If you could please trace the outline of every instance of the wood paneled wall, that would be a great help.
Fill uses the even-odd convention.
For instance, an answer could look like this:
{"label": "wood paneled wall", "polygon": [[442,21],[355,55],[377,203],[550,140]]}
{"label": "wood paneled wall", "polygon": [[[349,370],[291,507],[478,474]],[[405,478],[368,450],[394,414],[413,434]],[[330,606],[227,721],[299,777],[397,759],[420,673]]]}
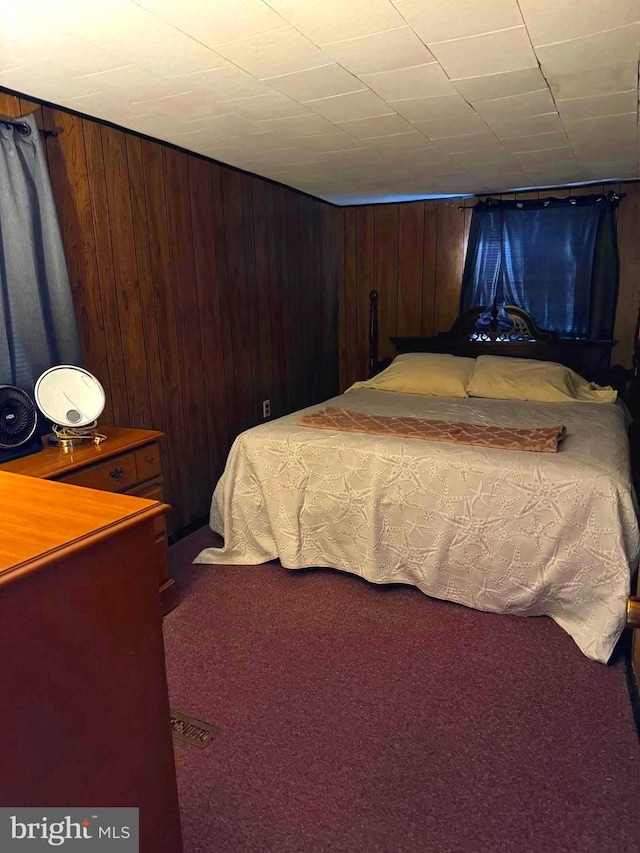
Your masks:
{"label": "wood paneled wall", "polygon": [[332,396],[338,389],[337,209],[294,191],[103,124],[0,92],[0,114],[13,117],[34,111],[41,129],[62,129],[45,143],[87,370],[95,374],[106,388],[107,404],[101,423],[163,430],[166,434],[164,466],[174,531],[208,515],[211,495],[232,441],[239,432],[262,421],[262,401],[269,398],[273,418]]}
{"label": "wood paneled wall", "polygon": [[[339,282],[340,303],[339,316],[340,380],[342,391],[356,380],[366,378],[368,365],[369,292],[374,288],[378,291],[380,357],[393,357],[394,349],[388,337],[398,335],[432,335],[448,329],[457,315],[473,199],[448,199],[397,204],[383,204],[343,208],[338,212]],[[601,185],[504,195],[503,198],[530,198],[584,194],[619,189],[628,195],[620,203],[618,221],[621,273],[613,361],[631,366],[634,330],[640,302],[640,183],[626,183],[621,185]]]}

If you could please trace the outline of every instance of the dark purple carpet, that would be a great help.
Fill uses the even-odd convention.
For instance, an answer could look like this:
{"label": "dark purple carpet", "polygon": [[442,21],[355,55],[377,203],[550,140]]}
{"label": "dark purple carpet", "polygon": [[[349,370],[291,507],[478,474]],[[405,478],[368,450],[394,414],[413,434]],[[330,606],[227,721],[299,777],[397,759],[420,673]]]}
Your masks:
{"label": "dark purple carpet", "polygon": [[433,600],[408,586],[379,587],[331,569],[290,572],[275,564],[253,567],[190,566],[193,557],[214,539],[206,527],[170,549],[184,600],[164,621],[171,707],[220,726],[221,732],[205,751],[177,742],[176,755],[186,853],[226,853],[233,850],[266,853],[507,853],[518,851],[621,853],[639,850],[640,750],[627,691],[622,653],[608,667],[586,659],[568,636],[549,619],[492,615]]}

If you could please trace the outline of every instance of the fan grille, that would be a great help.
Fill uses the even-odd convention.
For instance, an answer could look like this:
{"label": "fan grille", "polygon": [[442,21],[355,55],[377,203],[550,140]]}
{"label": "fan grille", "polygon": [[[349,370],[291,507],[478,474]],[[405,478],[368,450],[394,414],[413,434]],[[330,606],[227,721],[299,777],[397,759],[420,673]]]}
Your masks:
{"label": "fan grille", "polygon": [[33,403],[27,394],[20,389],[13,386],[0,386],[0,449],[13,449],[26,443],[33,435],[37,426],[37,413]]}

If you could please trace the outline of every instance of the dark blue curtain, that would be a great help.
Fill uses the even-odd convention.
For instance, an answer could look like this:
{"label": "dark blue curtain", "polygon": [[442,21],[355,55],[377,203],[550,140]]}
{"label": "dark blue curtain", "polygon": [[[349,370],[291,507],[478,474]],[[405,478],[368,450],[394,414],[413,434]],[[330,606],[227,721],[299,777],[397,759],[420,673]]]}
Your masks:
{"label": "dark blue curtain", "polygon": [[489,199],[474,205],[461,296],[461,311],[477,306],[484,306],[489,310],[506,305],[516,305],[527,311],[538,325],[563,337],[601,339],[610,339],[613,335],[619,271],[615,219],[616,200],[601,194],[565,199],[552,198],[522,201],[506,201]]}

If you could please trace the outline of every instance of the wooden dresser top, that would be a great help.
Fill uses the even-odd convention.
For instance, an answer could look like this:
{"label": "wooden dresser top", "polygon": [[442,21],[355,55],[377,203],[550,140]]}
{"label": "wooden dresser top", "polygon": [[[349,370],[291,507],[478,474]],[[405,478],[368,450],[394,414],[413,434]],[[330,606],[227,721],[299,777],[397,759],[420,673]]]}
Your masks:
{"label": "wooden dresser top", "polygon": [[163,437],[163,432],[151,430],[111,427],[98,428],[98,432],[107,436],[107,440],[98,445],[88,443],[79,445],[71,451],[66,451],[60,448],[45,445],[42,451],[0,464],[0,472],[9,472],[47,479],[59,477],[68,472],[98,462],[157,440]]}
{"label": "wooden dresser top", "polygon": [[116,526],[163,514],[169,507],[158,502],[116,493],[101,491],[0,471],[0,584],[11,572],[35,561],[34,568],[53,552],[64,551],[78,542],[96,536],[107,536]]}

